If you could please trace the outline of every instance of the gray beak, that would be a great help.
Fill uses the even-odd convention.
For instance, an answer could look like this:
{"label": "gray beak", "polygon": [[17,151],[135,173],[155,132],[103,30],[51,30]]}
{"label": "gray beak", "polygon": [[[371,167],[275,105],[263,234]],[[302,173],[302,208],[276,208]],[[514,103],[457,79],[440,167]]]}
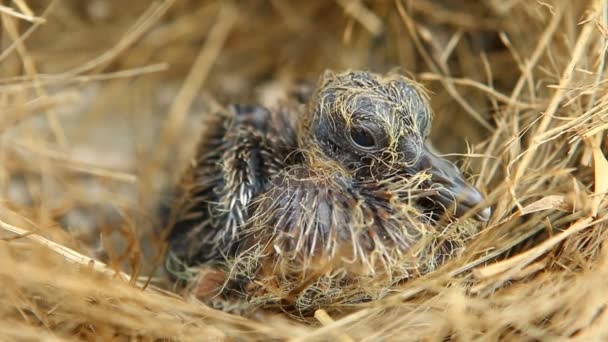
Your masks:
{"label": "gray beak", "polygon": [[[438,193],[433,199],[438,202],[457,217],[460,217],[471,210],[482,202],[484,198],[477,188],[465,181],[463,175],[458,168],[452,162],[438,156],[431,147],[425,144],[422,158],[423,162],[422,165],[424,170],[431,174],[431,181],[436,184],[439,184]],[[474,217],[478,220],[484,222],[488,221],[491,215],[491,207],[480,208]]]}

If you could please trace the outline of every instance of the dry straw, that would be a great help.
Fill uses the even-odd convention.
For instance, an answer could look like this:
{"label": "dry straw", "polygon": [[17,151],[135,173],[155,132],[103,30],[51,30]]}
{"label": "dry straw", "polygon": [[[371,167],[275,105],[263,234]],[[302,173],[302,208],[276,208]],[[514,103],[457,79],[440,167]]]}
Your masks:
{"label": "dry straw", "polygon": [[[17,0],[0,4],[2,43],[0,55],[0,182],[1,188],[0,233],[0,340],[93,340],[97,339],[254,340],[526,340],[568,339],[586,341],[607,339],[608,267],[607,227],[608,155],[608,93],[606,64],[608,9],[607,0],[498,1],[488,0],[454,2],[437,0],[395,1],[219,1],[120,1],[98,0],[83,2]],[[436,116],[432,139],[441,150],[452,153],[466,152],[462,165],[493,207],[492,219],[461,253],[429,275],[405,282],[380,301],[344,308],[339,315],[320,310],[305,323],[275,314],[244,318],[212,310],[194,299],[171,294],[157,265],[162,251],[157,208],[192,153],[202,116],[228,101],[260,101],[274,104],[286,85],[301,79],[313,79],[325,69],[363,68],[383,72],[398,68],[426,85]]]}

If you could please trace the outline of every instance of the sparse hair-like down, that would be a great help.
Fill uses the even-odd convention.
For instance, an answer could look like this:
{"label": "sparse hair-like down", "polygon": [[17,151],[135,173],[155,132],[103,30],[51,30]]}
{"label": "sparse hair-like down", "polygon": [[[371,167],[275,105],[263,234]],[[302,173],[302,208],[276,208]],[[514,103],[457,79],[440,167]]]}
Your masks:
{"label": "sparse hair-like down", "polygon": [[[319,307],[347,305],[381,298],[393,286],[404,280],[432,271],[458,249],[477,229],[476,223],[464,221],[454,225],[450,220],[439,222],[433,213],[421,205],[437,187],[426,172],[405,172],[417,163],[430,129],[432,114],[425,92],[417,83],[397,74],[381,75],[364,71],[347,71],[340,73],[327,71],[322,76],[307,106],[287,106],[279,110],[267,110],[260,107],[234,107],[207,123],[196,158],[185,179],[182,201],[178,203],[175,230],[168,260],[169,270],[178,278],[189,278],[196,274],[185,270],[208,265],[226,270],[221,294],[226,297],[244,297],[252,306],[275,307],[303,314]],[[377,146],[369,152],[358,150],[342,131],[366,121],[381,133]]]}

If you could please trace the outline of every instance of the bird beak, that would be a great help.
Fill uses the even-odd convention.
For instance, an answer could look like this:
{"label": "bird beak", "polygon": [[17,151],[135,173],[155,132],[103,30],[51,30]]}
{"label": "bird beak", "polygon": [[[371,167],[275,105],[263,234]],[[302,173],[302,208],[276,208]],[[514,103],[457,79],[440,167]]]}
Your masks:
{"label": "bird beak", "polygon": [[[438,156],[431,147],[425,144],[422,157],[424,161],[423,165],[431,176],[431,181],[441,185],[438,189],[438,193],[434,199],[457,217],[462,216],[484,201],[483,196],[477,188],[467,182],[457,166],[448,160]],[[484,222],[488,221],[491,215],[491,207],[482,207],[474,217],[478,220]]]}

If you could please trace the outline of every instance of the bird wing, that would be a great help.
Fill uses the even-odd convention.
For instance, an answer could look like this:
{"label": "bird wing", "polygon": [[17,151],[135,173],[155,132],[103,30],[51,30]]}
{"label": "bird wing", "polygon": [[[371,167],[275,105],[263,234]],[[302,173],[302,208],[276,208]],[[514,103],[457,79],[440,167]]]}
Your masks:
{"label": "bird wing", "polygon": [[258,106],[232,106],[227,114],[218,114],[208,120],[196,156],[183,181],[181,200],[177,202],[173,216],[175,221],[170,237],[170,251],[180,263],[193,264],[224,260],[233,250],[239,238],[239,231],[248,217],[248,207],[250,200],[263,190],[271,177],[281,166],[283,153],[277,149],[282,145],[265,135],[268,110]]}

